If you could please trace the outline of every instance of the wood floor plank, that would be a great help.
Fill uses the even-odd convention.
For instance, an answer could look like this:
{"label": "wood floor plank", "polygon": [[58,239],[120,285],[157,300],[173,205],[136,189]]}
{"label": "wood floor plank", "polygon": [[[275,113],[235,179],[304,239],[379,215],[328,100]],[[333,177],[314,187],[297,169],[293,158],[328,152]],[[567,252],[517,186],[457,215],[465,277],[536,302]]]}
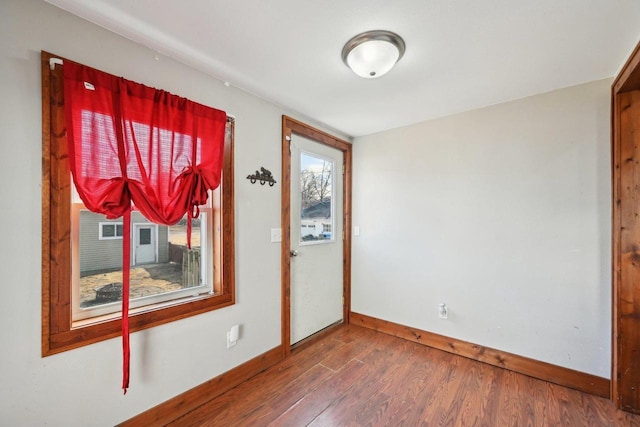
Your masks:
{"label": "wood floor plank", "polygon": [[522,399],[527,397],[522,395],[522,391],[518,384],[519,374],[510,371],[506,371],[502,379],[502,384],[497,413],[498,413],[498,425],[512,426],[517,425],[523,425],[522,415],[520,410]]}
{"label": "wood floor plank", "polygon": [[548,425],[549,421],[549,403],[547,400],[547,383],[541,380],[529,377],[525,386],[531,393],[531,397],[532,401],[531,404],[533,415],[537,425]]}
{"label": "wood floor plank", "polygon": [[388,425],[399,425],[416,426],[422,424],[426,418],[430,417],[438,405],[437,399],[440,394],[441,387],[451,375],[451,370],[455,368],[453,362],[458,358],[452,354],[426,348],[424,355],[434,366],[433,374],[423,377],[424,381],[414,381],[411,387],[407,389],[407,394],[403,396],[400,409],[396,412],[390,420]]}
{"label": "wood floor plank", "polygon": [[465,396],[465,387],[470,377],[466,375],[469,369],[473,366],[468,359],[460,358],[454,358],[446,375],[438,386],[434,401],[429,411],[423,411],[421,425],[455,425],[458,416]]}
{"label": "wood floor plank", "polygon": [[297,378],[289,383],[277,388],[277,392],[270,395],[262,406],[260,411],[256,411],[238,419],[240,425],[266,425],[317,388],[321,384],[334,375],[334,371],[319,364],[313,367]]}
{"label": "wood floor plank", "polygon": [[[307,347],[296,353],[295,359],[291,357],[267,370],[263,375],[259,375],[242,384],[184,416],[169,424],[177,427],[190,426],[213,425],[219,420],[235,416],[226,414],[248,413],[255,411],[258,406],[262,406],[271,394],[275,393],[281,383],[287,383],[297,378],[305,372],[315,366],[328,355],[343,345],[341,341],[330,339],[321,341],[315,346]],[[276,383],[270,380],[275,374],[281,382]]]}
{"label": "wood floor plank", "polygon": [[362,378],[351,386],[351,387],[340,395],[320,414],[308,425],[314,427],[331,427],[343,425],[347,425],[351,421],[355,421],[357,416],[361,409],[363,402],[366,402],[379,386],[379,379],[374,371],[367,367],[370,374]]}
{"label": "wood floor plank", "polygon": [[[371,387],[369,398],[362,398],[358,405],[354,406],[353,411],[357,425],[374,425],[379,423],[379,419],[383,418],[390,407],[394,396],[398,391],[399,382],[404,382],[409,375],[415,376],[416,372],[406,369],[407,366],[416,366],[416,369],[421,369],[421,360],[415,356],[412,350],[416,347],[409,341],[388,347],[387,352],[376,349],[370,353],[368,357],[363,357],[362,361],[375,373],[376,381]],[[348,413],[345,418],[350,419]]]}
{"label": "wood floor plank", "polygon": [[336,334],[335,340],[339,341],[344,344],[332,352],[327,352],[321,362],[325,366],[336,371],[353,359],[360,360],[382,342],[389,342],[386,338],[374,333],[371,334],[367,331],[358,331],[357,333],[350,336],[350,340],[341,339],[340,333]]}
{"label": "wood floor plank", "polygon": [[296,426],[453,426],[640,426],[640,416],[619,411],[609,400],[526,376],[355,325],[343,325],[315,341],[310,342],[293,351],[287,359],[179,418],[170,425],[184,427],[223,426]]}
{"label": "wood floor plank", "polygon": [[[385,366],[389,366],[384,370],[376,367],[375,372],[379,370],[385,373],[380,376],[380,386],[365,404],[367,416],[361,415],[358,419],[362,425],[380,425],[385,423],[397,412],[404,402],[413,398],[423,386],[433,364],[425,362],[423,354],[412,343],[408,342],[403,345],[394,346],[390,357],[379,359]],[[376,410],[370,410],[377,404],[382,405]],[[408,365],[412,369],[407,369]]]}
{"label": "wood floor plank", "polygon": [[[425,347],[414,346],[411,351],[410,356],[401,361],[384,391],[393,397],[388,409],[378,421],[377,425],[399,425],[407,421],[407,417],[421,412],[423,407],[429,407],[428,398],[432,389],[429,384],[436,376],[438,372],[437,366],[443,363],[448,363],[444,359],[451,360],[452,356],[444,352],[434,352]],[[412,369],[406,369],[407,364]]]}
{"label": "wood floor plank", "polygon": [[478,364],[477,374],[469,385],[473,397],[466,399],[461,412],[461,420],[460,425],[465,426],[493,426],[496,422],[495,417],[498,401],[496,397],[500,392],[500,384],[504,370],[487,364]]}
{"label": "wood floor plank", "polygon": [[271,426],[307,426],[330,406],[334,402],[342,396],[349,395],[352,388],[354,388],[358,382],[372,374],[366,365],[360,361],[352,360],[331,378],[304,398],[299,401],[279,417],[269,424]]}

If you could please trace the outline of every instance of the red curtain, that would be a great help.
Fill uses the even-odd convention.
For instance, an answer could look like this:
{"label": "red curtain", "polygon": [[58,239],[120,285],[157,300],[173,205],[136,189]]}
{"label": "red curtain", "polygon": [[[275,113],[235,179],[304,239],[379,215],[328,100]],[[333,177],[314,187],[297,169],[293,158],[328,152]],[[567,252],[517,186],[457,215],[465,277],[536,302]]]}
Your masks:
{"label": "red curtain", "polygon": [[[192,219],[199,215],[198,206],[206,203],[209,190],[215,189],[220,183],[226,121],[226,113],[150,87],[121,78],[69,61],[64,62],[64,92],[70,167],[77,190],[87,209],[110,218],[123,217],[123,301],[122,305],[123,345],[123,387],[125,394],[129,384],[129,328],[128,323],[130,251],[130,213],[134,207],[152,222],[168,225],[176,224],[187,212]],[[190,239],[191,224],[188,220],[188,235]]]}

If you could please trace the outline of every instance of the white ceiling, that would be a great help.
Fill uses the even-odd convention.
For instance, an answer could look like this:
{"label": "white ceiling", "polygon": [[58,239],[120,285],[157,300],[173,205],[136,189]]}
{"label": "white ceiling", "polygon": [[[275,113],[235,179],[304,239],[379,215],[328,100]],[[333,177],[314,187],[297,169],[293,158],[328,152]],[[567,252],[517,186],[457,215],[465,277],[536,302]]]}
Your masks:
{"label": "white ceiling", "polygon": [[[359,136],[615,75],[640,38],[640,0],[248,0],[45,0],[141,44],[279,105],[287,107],[351,136]],[[390,73],[378,79],[359,79],[341,61],[341,50],[345,42],[358,33],[374,29],[392,30],[403,37],[407,46],[406,54]]]}

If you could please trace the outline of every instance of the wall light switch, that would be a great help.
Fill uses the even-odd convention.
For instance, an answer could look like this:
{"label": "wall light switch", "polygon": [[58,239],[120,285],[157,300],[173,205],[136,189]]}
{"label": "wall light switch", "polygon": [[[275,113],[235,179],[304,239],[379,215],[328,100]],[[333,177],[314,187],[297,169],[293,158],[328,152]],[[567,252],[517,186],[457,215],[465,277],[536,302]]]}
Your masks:
{"label": "wall light switch", "polygon": [[235,325],[231,327],[231,328],[227,333],[227,349],[236,345],[239,338],[239,325]]}
{"label": "wall light switch", "polygon": [[282,240],[282,229],[280,228],[271,228],[271,241],[272,243],[281,242]]}
{"label": "wall light switch", "polygon": [[239,325],[236,325],[232,326],[229,332],[230,337],[230,341],[237,341],[239,337]]}
{"label": "wall light switch", "polygon": [[354,236],[360,236],[360,226],[356,225],[355,227],[354,225]]}

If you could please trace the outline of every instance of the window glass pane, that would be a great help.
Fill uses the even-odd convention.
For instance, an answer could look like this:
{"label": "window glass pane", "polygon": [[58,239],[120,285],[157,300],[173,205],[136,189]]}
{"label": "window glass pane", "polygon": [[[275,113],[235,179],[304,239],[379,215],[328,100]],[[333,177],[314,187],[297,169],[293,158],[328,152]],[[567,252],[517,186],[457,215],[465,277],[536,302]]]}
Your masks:
{"label": "window glass pane", "polygon": [[[100,240],[105,239],[122,239],[123,235],[122,234],[122,223],[114,222],[98,222],[99,231],[98,235]],[[103,215],[101,219],[106,219]],[[91,223],[92,226],[96,224]]]}
{"label": "window glass pane", "polygon": [[115,237],[115,230],[114,225],[110,224],[103,224],[102,227],[102,237]]}
{"label": "window glass pane", "polygon": [[311,242],[332,241],[333,217],[333,205],[332,201],[333,183],[332,175],[334,168],[333,162],[315,155],[302,152],[300,162],[301,216],[300,220],[301,230],[300,238],[301,242]]}
{"label": "window glass pane", "polygon": [[150,245],[151,243],[151,229],[149,228],[140,228],[139,231],[139,244],[142,245]]}
{"label": "window glass pane", "polygon": [[[211,263],[201,262],[201,257],[208,247],[201,248],[201,242],[207,242],[206,225],[209,208],[203,207],[199,218],[192,221],[192,248],[188,250],[186,233],[187,223],[186,216],[174,226],[168,226],[150,223],[137,211],[132,212],[132,245],[131,249],[132,263],[130,271],[130,291],[132,307],[158,302],[158,298],[165,300],[184,297],[185,289],[198,287],[203,289],[193,291],[197,294],[212,291],[211,277],[206,267]],[[86,312],[76,319],[107,313],[120,310],[120,304],[113,304],[122,300],[122,235],[123,227],[121,223],[102,224],[103,237],[117,233],[118,238],[98,239],[94,231],[97,224],[106,220],[105,216],[82,209],[79,214],[79,277],[79,307]],[[90,314],[86,309],[101,309],[98,314]]]}

